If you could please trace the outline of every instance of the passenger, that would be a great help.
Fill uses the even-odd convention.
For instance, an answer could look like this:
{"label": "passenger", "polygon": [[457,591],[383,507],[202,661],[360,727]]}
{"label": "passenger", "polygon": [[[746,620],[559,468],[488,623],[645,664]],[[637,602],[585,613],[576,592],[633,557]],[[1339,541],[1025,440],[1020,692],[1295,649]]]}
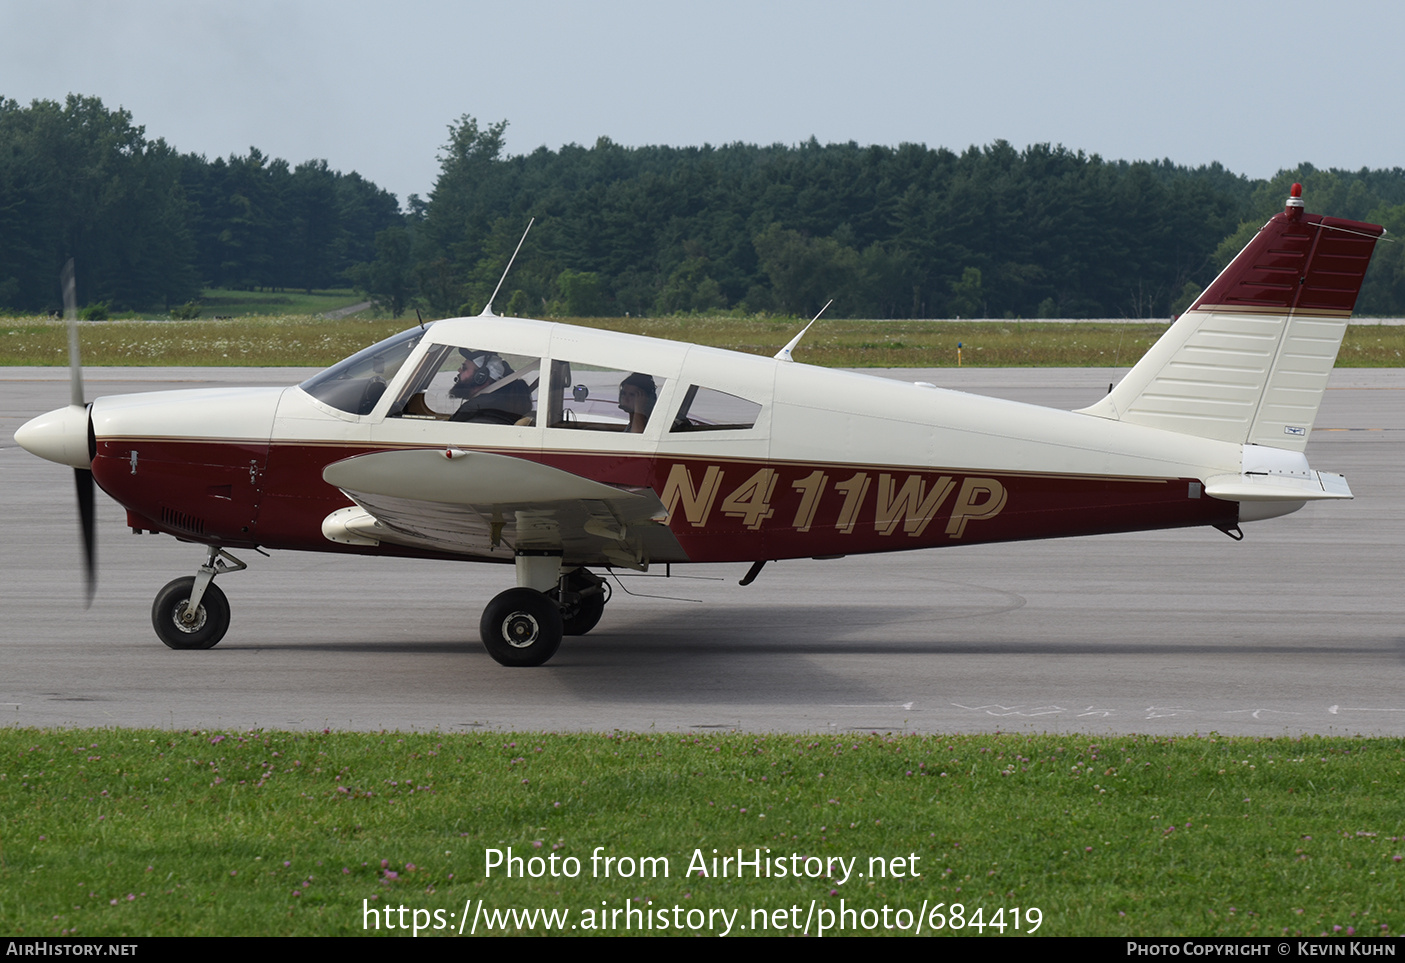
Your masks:
{"label": "passenger", "polygon": [[635,372],[621,382],[619,389],[619,408],[629,414],[629,421],[626,429],[627,433],[642,433],[657,401],[657,388],[653,379],[649,375]]}
{"label": "passenger", "polygon": [[464,359],[450,391],[450,397],[464,399],[462,404],[449,420],[457,422],[516,424],[532,414],[531,388],[521,378],[499,384],[514,373],[512,367],[495,352],[460,348],[460,353]]}

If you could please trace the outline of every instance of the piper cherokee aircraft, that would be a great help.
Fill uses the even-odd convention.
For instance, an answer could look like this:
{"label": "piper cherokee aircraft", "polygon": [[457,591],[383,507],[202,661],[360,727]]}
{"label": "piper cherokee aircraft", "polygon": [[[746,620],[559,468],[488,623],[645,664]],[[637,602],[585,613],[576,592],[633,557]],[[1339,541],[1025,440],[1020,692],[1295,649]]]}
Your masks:
{"label": "piper cherokee aircraft", "polygon": [[1202,525],[1242,538],[1241,524],[1294,512],[1308,501],[1351,498],[1345,478],[1309,468],[1304,449],[1381,226],[1305,213],[1298,184],[1292,198],[1106,397],[1080,412],[1056,410],[790,362],[790,345],[774,358],[485,313],[416,327],[365,349],[292,388],[188,390],[109,397],[85,405],[74,351],[74,403],[27,422],[14,436],[30,452],[77,469],[86,545],[92,558],[92,480],[125,507],[132,532],[165,533],[207,547],[206,563],[160,590],[151,612],[157,636],[172,649],[203,649],[217,645],[230,623],[229,605],[214,576],[246,567],[230,550],[287,549],[514,563],[517,583],[488,602],[479,629],[489,655],[506,666],[536,666],[553,657],[564,635],[586,634],[603,615],[608,586],[591,568],[644,570],[667,563],[752,562],[746,585],[767,561]]}

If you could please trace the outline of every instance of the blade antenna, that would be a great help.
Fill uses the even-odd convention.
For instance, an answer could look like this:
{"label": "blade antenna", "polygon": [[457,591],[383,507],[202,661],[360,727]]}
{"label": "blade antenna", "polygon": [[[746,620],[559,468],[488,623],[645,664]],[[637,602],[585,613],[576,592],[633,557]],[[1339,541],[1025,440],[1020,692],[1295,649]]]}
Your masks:
{"label": "blade antenna", "polygon": [[809,329],[833,302],[832,297],[802,330],[789,343],[773,356],[776,361],[792,362],[791,353]]}
{"label": "blade antenna", "polygon": [[492,305],[509,273],[517,255],[536,218],[532,217],[529,222],[503,274],[479,317],[494,317],[492,310]]}

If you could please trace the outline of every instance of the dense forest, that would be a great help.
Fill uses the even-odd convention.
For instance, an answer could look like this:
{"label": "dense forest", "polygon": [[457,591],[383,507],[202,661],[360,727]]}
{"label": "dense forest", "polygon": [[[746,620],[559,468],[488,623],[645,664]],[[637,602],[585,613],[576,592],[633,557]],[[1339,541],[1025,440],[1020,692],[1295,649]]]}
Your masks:
{"label": "dense forest", "polygon": [[325,160],[292,165],[252,149],[247,156],[208,161],[201,155],[180,153],[160,139],[149,140],[126,110],[107,110],[98,99],[70,96],[64,104],[37,100],[28,108],[0,98],[0,306],[26,311],[51,311],[60,300],[56,271],[71,256],[77,265],[80,298],[85,304],[106,303],[116,308],[167,309],[198,298],[204,287],[313,289],[345,285],[352,266],[375,259],[375,234],[404,223],[396,197],[357,175],[330,170]]}
{"label": "dense forest", "polygon": [[[355,173],[343,174],[316,160],[292,166],[258,152],[211,161],[148,139],[126,111],[108,111],[97,99],[70,96],[66,103],[0,101],[0,305],[31,312],[56,307],[58,266],[71,255],[79,261],[82,301],[145,309],[182,304],[207,286],[304,289],[352,283],[396,315],[414,305],[435,316],[478,312],[490,294],[531,216],[538,220],[495,307],[499,313],[579,316],[723,311],[810,314],[834,297],[834,314],[852,317],[1164,317],[1184,307],[1271,214],[1280,209],[1292,181],[1303,181],[1309,210],[1385,224],[1394,236],[1405,234],[1405,170],[1318,171],[1308,165],[1254,181],[1214,165],[1191,169],[1169,161],[1125,162],[1039,144],[1019,150],[1002,141],[958,152],[916,144],[862,147],[858,144],[626,148],[609,140],[508,157],[504,150],[505,122],[484,126],[468,116],[451,125],[433,190],[404,204]],[[1357,311],[1369,314],[1405,314],[1405,245],[1380,244]]]}

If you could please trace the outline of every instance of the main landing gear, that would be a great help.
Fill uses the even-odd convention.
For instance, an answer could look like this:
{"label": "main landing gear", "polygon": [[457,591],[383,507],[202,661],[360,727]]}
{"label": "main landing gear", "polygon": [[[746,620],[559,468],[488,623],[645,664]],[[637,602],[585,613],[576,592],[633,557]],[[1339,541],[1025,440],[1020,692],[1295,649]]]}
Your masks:
{"label": "main landing gear", "polygon": [[248,566],[217,546],[210,546],[207,562],[201,566],[196,575],[176,579],[166,585],[157,595],[152,608],[153,627],[163,643],[173,649],[208,649],[218,644],[228,629],[231,617],[226,595],[212,582],[215,575],[244,569]]}
{"label": "main landing gear", "polygon": [[[563,569],[560,554],[522,553],[516,557],[518,586],[498,594],[486,607],[480,621],[480,636],[491,658],[505,666],[530,667],[544,664],[556,653],[564,636],[586,635],[599,621],[611,594],[609,584],[585,568]],[[225,594],[213,581],[217,575],[246,569],[247,565],[219,547],[210,546],[207,561],[194,576],[179,577],[166,585],[157,595],[152,608],[152,625],[163,643],[173,649],[210,649],[220,642],[230,625],[231,611]]]}
{"label": "main landing gear", "polygon": [[516,559],[519,586],[499,594],[485,608],[480,623],[480,635],[489,655],[504,666],[526,667],[543,665],[555,654],[564,635],[584,635],[598,623],[609,597],[609,585],[584,568],[562,571],[560,555],[522,553]]}

